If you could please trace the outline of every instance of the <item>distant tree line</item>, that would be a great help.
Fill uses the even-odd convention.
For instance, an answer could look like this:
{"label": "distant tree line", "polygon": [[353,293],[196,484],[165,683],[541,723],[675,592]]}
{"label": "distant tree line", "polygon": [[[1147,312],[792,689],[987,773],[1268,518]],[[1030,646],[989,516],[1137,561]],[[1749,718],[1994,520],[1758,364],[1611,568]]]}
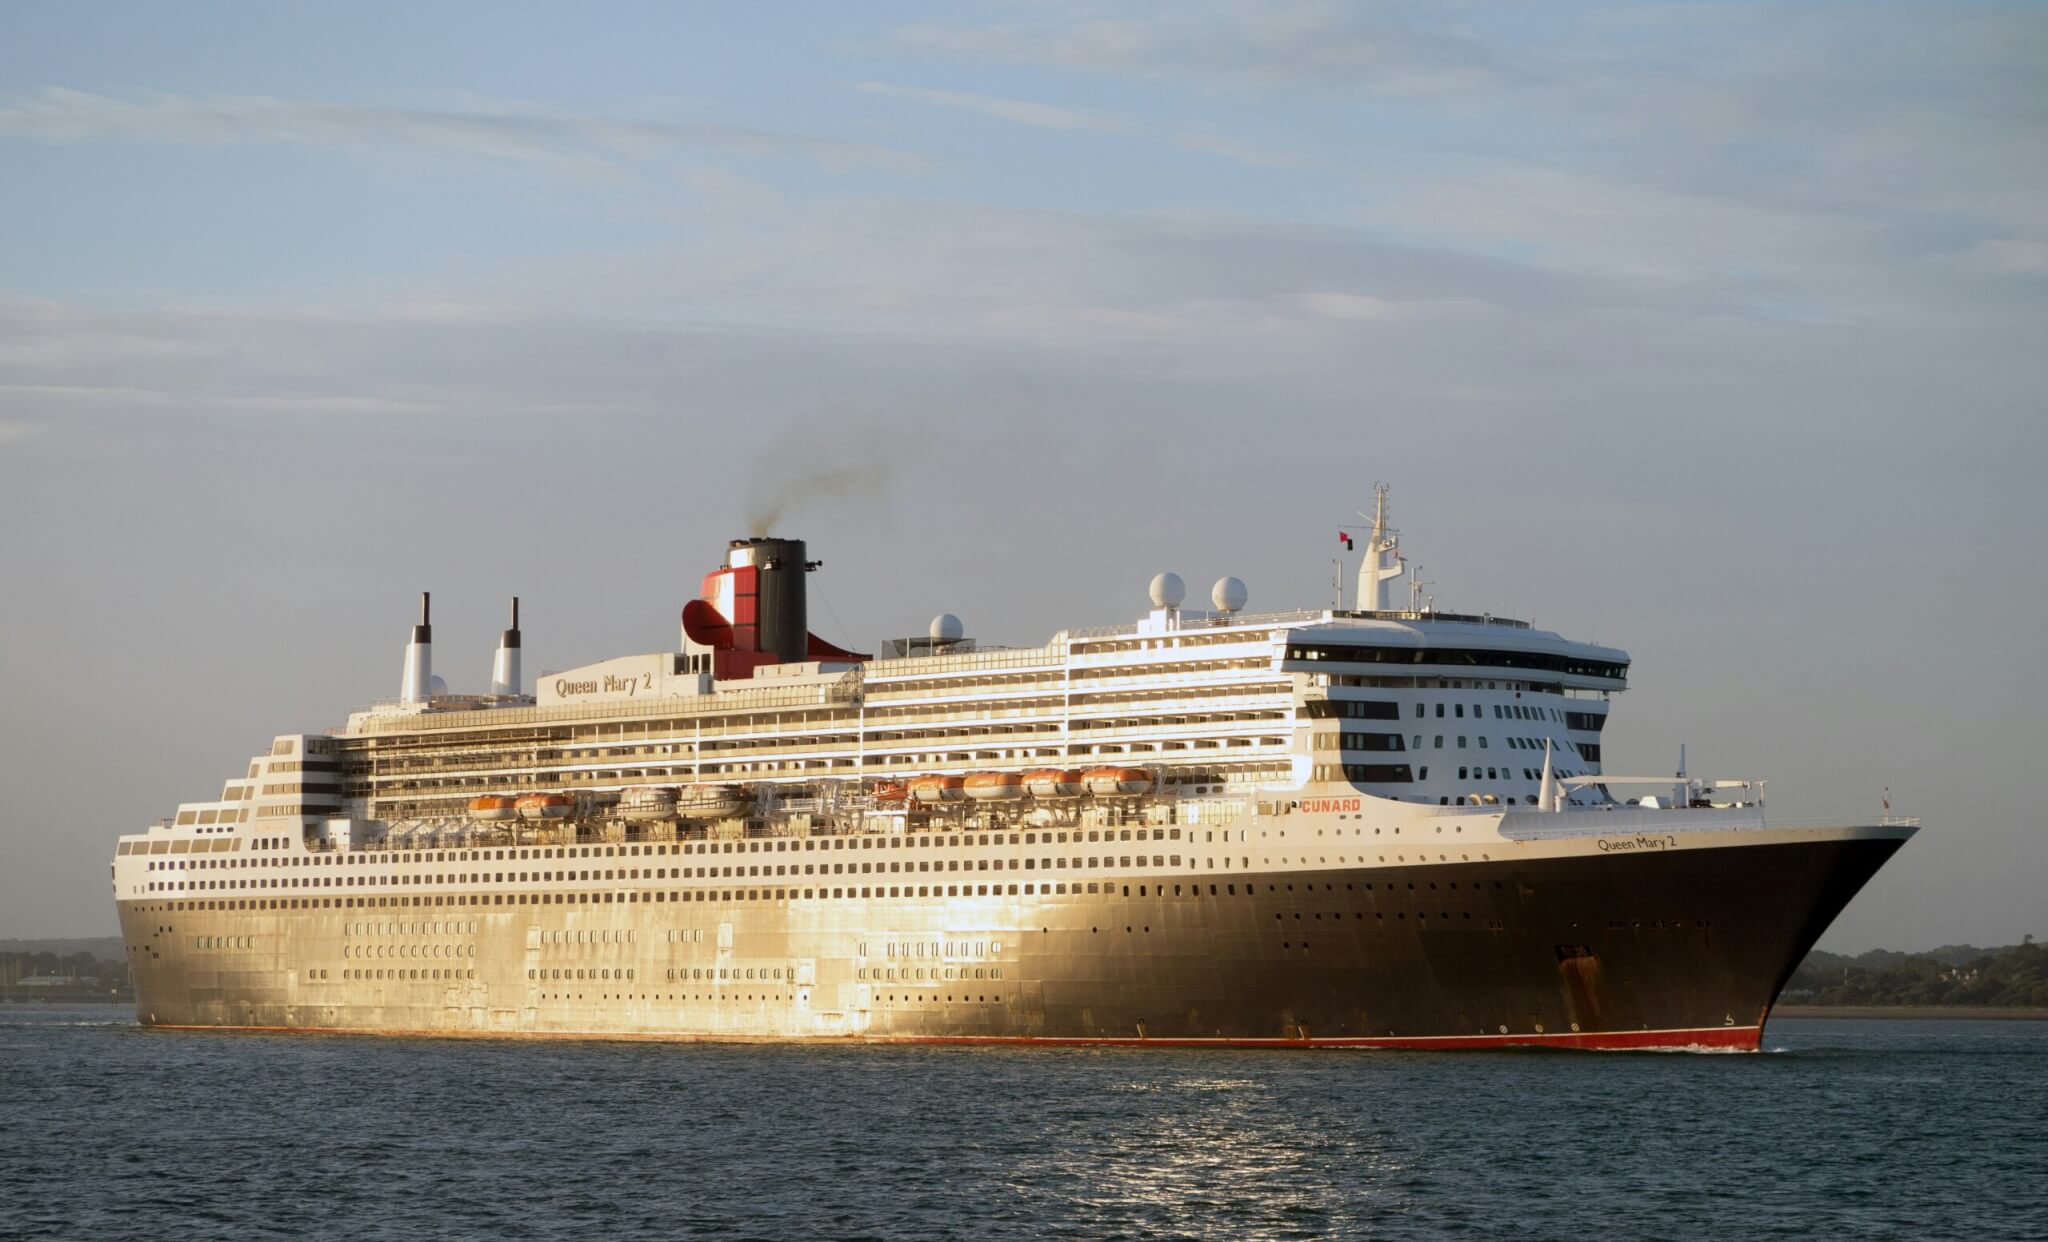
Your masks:
{"label": "distant tree line", "polygon": [[1989,950],[1965,945],[1949,946],[1916,955],[1878,949],[1853,957],[1815,950],[1795,972],[1784,993],[1784,1000],[1821,1005],[2048,1007],[2048,950],[2028,936],[2021,944]]}
{"label": "distant tree line", "polygon": [[[62,954],[45,952],[0,952],[0,995],[10,998],[75,996],[83,994],[104,995],[127,987],[127,968],[125,962],[100,958],[89,952]],[[23,980],[38,979],[76,979],[78,983],[69,985],[25,984]]]}

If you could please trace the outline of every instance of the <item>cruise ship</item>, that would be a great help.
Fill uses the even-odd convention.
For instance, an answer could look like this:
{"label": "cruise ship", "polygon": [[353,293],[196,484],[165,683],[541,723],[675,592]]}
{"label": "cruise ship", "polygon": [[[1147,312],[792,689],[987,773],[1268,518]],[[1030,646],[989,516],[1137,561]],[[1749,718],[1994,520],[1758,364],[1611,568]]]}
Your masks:
{"label": "cruise ship", "polygon": [[434,674],[428,599],[405,647],[401,692],[328,731],[279,735],[207,800],[118,841],[111,876],[142,1023],[150,1027],[624,1038],[1463,1049],[1504,1047],[1755,1049],[1779,988],[1845,904],[1917,829],[1916,821],[1788,823],[1766,813],[1762,782],[1609,775],[1601,763],[1610,709],[1630,670],[1628,654],[1500,617],[1439,612],[1410,577],[1406,607],[1393,606],[1406,566],[1383,491],[1347,546],[1362,541],[1354,607],[1254,614],[1241,580],[1218,581],[1206,609],[1188,608],[1177,575],[1154,578],[1149,612],[1126,624],[1063,630],[1033,648],[983,646],[950,614],[870,655],[810,632],[805,542],[764,536],[734,540],[682,610],[679,647],[522,680],[518,600],[494,653],[489,694],[452,694]]}

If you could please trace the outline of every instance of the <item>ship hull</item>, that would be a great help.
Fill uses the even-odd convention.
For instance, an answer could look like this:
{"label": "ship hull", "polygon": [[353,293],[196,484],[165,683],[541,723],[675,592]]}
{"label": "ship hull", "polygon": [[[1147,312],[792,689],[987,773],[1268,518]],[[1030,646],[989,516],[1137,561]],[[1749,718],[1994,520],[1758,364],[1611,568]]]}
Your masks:
{"label": "ship hull", "polygon": [[1829,922],[1902,843],[1905,835],[1847,831],[1765,844],[1233,875],[1119,877],[1094,894],[780,901],[743,890],[670,903],[622,893],[573,904],[506,908],[423,905],[403,910],[122,908],[142,1023],[153,1026],[532,1036],[1289,1047],[1481,1048],[1510,1046],[1755,1049],[1775,995]]}

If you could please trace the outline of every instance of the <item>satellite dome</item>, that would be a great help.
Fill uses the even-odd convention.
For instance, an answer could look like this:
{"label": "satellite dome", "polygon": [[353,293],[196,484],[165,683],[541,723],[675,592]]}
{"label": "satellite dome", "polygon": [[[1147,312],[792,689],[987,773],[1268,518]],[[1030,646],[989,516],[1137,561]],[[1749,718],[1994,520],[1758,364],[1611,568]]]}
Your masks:
{"label": "satellite dome", "polygon": [[1185,585],[1180,576],[1170,571],[1158,574],[1150,583],[1150,597],[1154,606],[1160,608],[1178,608],[1185,597]]}
{"label": "satellite dome", "polygon": [[1214,606],[1219,612],[1232,613],[1242,610],[1248,599],[1248,587],[1242,580],[1233,576],[1227,576],[1215,582],[1211,597]]}
{"label": "satellite dome", "polygon": [[964,635],[964,626],[960,618],[950,613],[941,613],[931,620],[928,631],[929,637],[933,642],[958,642]]}
{"label": "satellite dome", "polygon": [[430,679],[430,695],[437,697],[445,696],[449,693],[447,683],[444,678],[438,675],[433,675]]}

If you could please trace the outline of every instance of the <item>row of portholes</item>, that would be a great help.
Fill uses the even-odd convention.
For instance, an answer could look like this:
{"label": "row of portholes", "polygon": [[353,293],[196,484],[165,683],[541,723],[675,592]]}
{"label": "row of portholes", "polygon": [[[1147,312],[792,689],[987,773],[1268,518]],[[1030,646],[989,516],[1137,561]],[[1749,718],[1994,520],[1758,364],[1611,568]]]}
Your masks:
{"label": "row of portholes", "polygon": [[195,938],[195,948],[200,950],[235,949],[247,949],[253,947],[253,937],[249,936],[201,936]]}
{"label": "row of portholes", "polygon": [[432,944],[428,945],[368,945],[344,946],[344,956],[358,958],[419,957],[476,957],[476,945],[452,945]]}
{"label": "row of portholes", "polygon": [[447,935],[476,934],[480,928],[478,922],[473,920],[400,923],[346,923],[344,935]]}
{"label": "row of portholes", "polygon": [[564,968],[538,970],[528,969],[528,979],[579,980],[629,980],[635,978],[635,970],[628,968],[615,970],[608,968]]}
{"label": "row of portholes", "polygon": [[637,943],[637,932],[632,930],[544,930],[541,934],[542,944],[592,944]]}
{"label": "row of portholes", "polygon": [[[665,976],[671,980],[727,981],[784,979],[785,975],[783,968],[670,968]],[[792,968],[788,973],[789,979],[794,980],[795,972]]]}
{"label": "row of portholes", "polygon": [[367,980],[444,980],[474,979],[474,970],[400,969],[361,969],[353,970],[343,969],[342,979]]}
{"label": "row of portholes", "polygon": [[979,979],[1002,979],[1001,967],[988,968],[945,967],[942,974],[941,968],[929,968],[929,976],[926,968],[878,968],[858,968],[856,977],[862,980],[887,981],[925,981],[928,976],[931,981]]}

